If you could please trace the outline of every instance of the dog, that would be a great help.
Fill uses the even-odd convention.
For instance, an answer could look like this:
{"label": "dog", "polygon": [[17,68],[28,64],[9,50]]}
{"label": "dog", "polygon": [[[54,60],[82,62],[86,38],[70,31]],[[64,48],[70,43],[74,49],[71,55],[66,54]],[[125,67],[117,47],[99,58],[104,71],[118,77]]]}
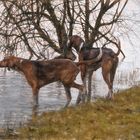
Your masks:
{"label": "dog", "polygon": [[[88,100],[92,99],[91,98],[91,80],[93,72],[100,68],[101,66],[102,70],[102,73],[104,80],[105,81],[107,85],[109,90],[108,93],[107,98],[111,99],[115,98],[113,96],[113,84],[114,78],[118,64],[118,56],[120,53],[121,51],[123,55],[123,53],[120,48],[120,41],[118,44],[118,52],[116,53],[111,49],[103,47],[102,50],[102,56],[100,60],[93,64],[87,67],[86,65],[82,65],[80,66],[81,72],[81,77],[85,87],[86,87],[86,78],[87,74],[89,75],[88,78],[88,94],[87,92]],[[70,37],[67,43],[67,50],[72,50],[70,49],[74,48],[78,54],[79,58],[79,62],[85,60],[83,61],[88,60],[95,59],[99,53],[100,49],[98,48],[93,48],[92,45],[85,43],[83,39],[79,36],[78,35],[74,35]],[[80,100],[80,98],[77,100],[79,100],[78,103]],[[78,96],[80,97],[80,95]]]}
{"label": "dog", "polygon": [[71,95],[70,88],[72,87],[76,88],[81,92],[79,93],[84,94],[84,86],[76,83],[77,82],[74,82],[78,73],[79,73],[79,68],[76,66],[82,64],[85,62],[78,63],[74,63],[73,61],[66,59],[54,59],[45,61],[41,61],[29,60],[23,58],[12,56],[7,56],[9,57],[5,57],[1,62],[0,60],[0,67],[7,67],[9,70],[12,69],[22,73],[25,77],[29,85],[31,86],[33,95],[33,100],[34,106],[38,106],[38,96],[40,88],[48,84],[53,82],[60,81],[64,86],[66,94],[67,100],[67,101],[65,105],[66,108],[69,104],[71,100]]}
{"label": "dog", "polygon": [[17,71],[23,74],[25,77],[29,85],[31,86],[33,95],[33,104],[34,106],[38,106],[38,96],[40,88],[50,83],[58,81],[62,83],[65,89],[67,100],[65,107],[67,107],[70,103],[71,99],[71,95],[70,88],[73,87],[78,89],[79,90],[82,97],[82,101],[84,102],[84,98],[85,90],[83,85],[78,84],[75,82],[74,82],[80,70],[79,71],[79,66],[82,65],[90,65],[97,62],[98,60],[99,59],[88,61],[86,61],[74,62],[68,59],[55,59],[43,61],[40,61],[30,60],[18,57],[12,56],[8,56],[1,60],[0,62],[0,66],[1,68],[6,67],[8,68],[8,70],[12,69]]}

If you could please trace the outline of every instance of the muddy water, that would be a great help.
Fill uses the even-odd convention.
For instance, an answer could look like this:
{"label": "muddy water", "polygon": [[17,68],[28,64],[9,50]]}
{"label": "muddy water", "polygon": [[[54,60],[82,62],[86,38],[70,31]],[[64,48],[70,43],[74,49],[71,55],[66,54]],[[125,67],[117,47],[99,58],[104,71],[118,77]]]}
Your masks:
{"label": "muddy water", "polygon": [[[5,73],[3,69],[0,72],[0,127],[14,127],[23,123],[30,119],[32,115],[32,92],[23,75],[13,71],[9,71]],[[59,83],[53,83],[44,87],[40,90],[39,99],[39,108],[38,110],[39,114],[45,111],[57,110],[58,109],[62,108],[66,102],[66,99],[64,90],[63,86]],[[133,63],[129,61],[129,59],[125,58],[127,59],[123,62],[119,63],[114,83],[114,91],[117,92],[118,90],[122,90],[130,87],[134,85],[139,85],[140,83],[140,69],[139,65],[136,64],[138,63]],[[94,73],[92,83],[92,96],[95,97],[105,97],[107,93],[107,87],[102,78],[101,72],[100,68],[98,71]],[[74,105],[76,98],[78,94],[78,90],[72,89],[72,101],[71,105]],[[76,82],[81,83],[80,75],[78,75]],[[135,57],[133,61],[134,62],[135,62]]]}

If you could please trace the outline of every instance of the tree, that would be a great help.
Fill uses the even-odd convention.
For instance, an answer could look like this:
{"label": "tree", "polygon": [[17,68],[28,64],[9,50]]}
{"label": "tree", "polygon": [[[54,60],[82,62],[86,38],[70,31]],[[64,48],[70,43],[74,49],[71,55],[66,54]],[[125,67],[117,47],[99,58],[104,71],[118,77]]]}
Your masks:
{"label": "tree", "polygon": [[123,11],[128,1],[129,0],[68,0],[0,0],[0,5],[2,9],[0,13],[0,25],[1,47],[1,51],[5,53],[7,52],[14,53],[22,52],[26,50],[29,52],[31,59],[34,55],[38,58],[42,57],[46,58],[45,52],[50,48],[54,51],[59,53],[63,53],[63,49],[66,44],[69,37],[74,34],[79,34],[84,38],[87,43],[92,43],[93,45],[97,45],[104,46],[109,44],[117,46],[117,31],[116,29],[117,25],[124,21],[121,17]]}

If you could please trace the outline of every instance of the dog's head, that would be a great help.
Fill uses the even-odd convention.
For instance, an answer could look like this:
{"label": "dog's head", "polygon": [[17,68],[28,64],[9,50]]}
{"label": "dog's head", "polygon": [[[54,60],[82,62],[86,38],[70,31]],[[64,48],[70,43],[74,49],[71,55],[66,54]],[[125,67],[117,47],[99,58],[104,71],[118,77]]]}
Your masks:
{"label": "dog's head", "polygon": [[7,67],[8,69],[9,71],[11,67],[13,69],[18,66],[21,60],[20,58],[13,56],[9,56],[5,57],[1,62],[0,60],[0,67]]}
{"label": "dog's head", "polygon": [[76,35],[74,35],[70,37],[67,43],[67,46],[66,46],[68,50],[72,50],[73,47],[77,52],[79,52],[81,48],[80,48],[83,43],[84,45],[84,41],[80,36]]}

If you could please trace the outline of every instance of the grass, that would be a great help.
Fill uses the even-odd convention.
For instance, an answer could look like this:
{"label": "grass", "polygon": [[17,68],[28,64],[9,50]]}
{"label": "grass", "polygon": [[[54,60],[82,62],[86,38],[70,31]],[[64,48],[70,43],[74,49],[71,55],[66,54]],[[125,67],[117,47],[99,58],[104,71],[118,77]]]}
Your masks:
{"label": "grass", "polygon": [[93,103],[89,103],[75,107],[71,107],[54,112],[43,113],[41,116],[33,118],[31,123],[29,123],[27,127],[21,128],[19,129],[20,134],[17,139],[46,140],[139,140],[140,138],[140,87],[136,87],[121,92],[121,93],[115,95],[115,100],[111,101],[103,99],[100,99]]}

